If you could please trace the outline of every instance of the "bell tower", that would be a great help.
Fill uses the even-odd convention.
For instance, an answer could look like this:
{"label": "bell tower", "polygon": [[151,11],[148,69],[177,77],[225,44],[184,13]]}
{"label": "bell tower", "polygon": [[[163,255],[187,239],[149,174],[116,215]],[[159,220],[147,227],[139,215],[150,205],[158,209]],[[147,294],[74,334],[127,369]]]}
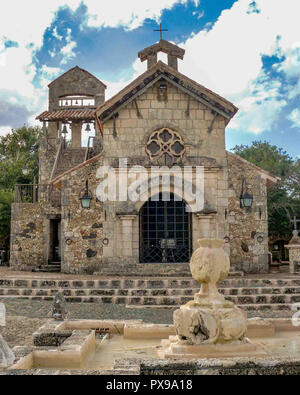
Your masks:
{"label": "bell tower", "polygon": [[155,44],[144,49],[137,54],[140,59],[142,63],[147,59],[147,67],[148,69],[157,63],[157,54],[162,51],[168,55],[168,65],[174,69],[178,71],[178,59],[183,60],[185,54],[185,50],[161,38],[159,42]]}

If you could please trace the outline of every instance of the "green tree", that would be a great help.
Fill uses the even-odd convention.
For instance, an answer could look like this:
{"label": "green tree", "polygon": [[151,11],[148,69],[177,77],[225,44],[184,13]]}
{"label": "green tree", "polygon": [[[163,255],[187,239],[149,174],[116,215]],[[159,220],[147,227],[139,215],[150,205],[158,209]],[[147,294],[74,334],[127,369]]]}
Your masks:
{"label": "green tree", "polygon": [[35,127],[29,127],[23,126],[0,138],[0,239],[2,243],[7,243],[10,233],[11,206],[14,194],[13,192],[15,184],[29,184],[33,182],[34,177],[38,177],[38,153],[39,139],[42,134],[41,128]]}
{"label": "green tree", "polygon": [[10,232],[11,210],[11,205],[13,201],[14,195],[13,191],[11,190],[1,190],[0,193],[0,240],[2,240],[2,244],[7,244],[9,238]]}
{"label": "green tree", "polygon": [[[15,184],[20,183],[28,184],[33,182],[33,178],[38,175],[38,153],[39,139],[42,133],[41,129],[37,127],[30,127],[22,126],[24,127],[14,130],[5,136],[0,137],[0,189],[13,188]],[[27,172],[24,172],[25,168]]]}
{"label": "green tree", "polygon": [[293,228],[291,222],[293,215],[300,216],[300,161],[295,161],[287,152],[280,148],[265,141],[254,141],[251,146],[242,145],[234,147],[232,150],[243,158],[268,171],[274,175],[280,177],[280,181],[268,189],[268,194],[269,233],[271,237],[290,237]]}

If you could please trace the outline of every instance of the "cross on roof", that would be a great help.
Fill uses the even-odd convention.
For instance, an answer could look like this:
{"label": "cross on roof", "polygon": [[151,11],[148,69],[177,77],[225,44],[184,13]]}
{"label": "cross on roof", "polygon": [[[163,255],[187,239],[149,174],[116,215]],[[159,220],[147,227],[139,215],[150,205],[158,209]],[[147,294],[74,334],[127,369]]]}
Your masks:
{"label": "cross on roof", "polygon": [[162,24],[160,24],[160,29],[158,30],[152,30],[155,32],[160,32],[160,40],[162,40],[163,39],[162,32],[166,32],[169,30],[165,29],[162,29]]}
{"label": "cross on roof", "polygon": [[300,223],[300,218],[298,221],[297,218],[298,217],[294,216],[293,220],[290,221],[294,224],[294,230],[297,230],[297,223]]}

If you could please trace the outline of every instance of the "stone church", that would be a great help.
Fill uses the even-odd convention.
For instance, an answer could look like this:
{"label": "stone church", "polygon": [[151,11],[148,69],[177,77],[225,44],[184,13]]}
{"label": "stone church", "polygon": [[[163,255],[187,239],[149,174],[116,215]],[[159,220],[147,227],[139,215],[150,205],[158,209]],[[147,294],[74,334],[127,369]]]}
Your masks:
{"label": "stone church", "polygon": [[[141,61],[147,61],[147,70],[112,98],[105,100],[106,86],[93,75],[77,66],[62,75],[49,85],[49,109],[37,117],[43,124],[44,132],[39,151],[39,181],[32,185],[15,185],[15,200],[12,209],[10,266],[14,270],[49,270],[67,273],[100,273],[104,275],[183,275],[189,272],[188,262],[200,238],[223,238],[231,260],[232,270],[248,273],[266,273],[268,269],[268,242],[267,187],[278,181],[276,177],[225,149],[225,128],[238,110],[232,103],[182,74],[178,70],[178,60],[183,60],[186,51],[163,39],[142,51],[138,55]],[[200,166],[204,169],[204,204],[200,211],[189,212],[179,189],[171,184],[169,200],[164,199],[159,186],[154,201],[149,190],[145,200],[134,202],[129,199],[120,201],[103,201],[95,194],[99,184],[98,169],[102,166],[110,166],[118,174],[123,170],[119,168],[120,159],[126,159],[126,167],[143,166],[147,171],[153,166],[189,166],[192,170]],[[158,52],[167,53],[168,65],[158,60]]]}

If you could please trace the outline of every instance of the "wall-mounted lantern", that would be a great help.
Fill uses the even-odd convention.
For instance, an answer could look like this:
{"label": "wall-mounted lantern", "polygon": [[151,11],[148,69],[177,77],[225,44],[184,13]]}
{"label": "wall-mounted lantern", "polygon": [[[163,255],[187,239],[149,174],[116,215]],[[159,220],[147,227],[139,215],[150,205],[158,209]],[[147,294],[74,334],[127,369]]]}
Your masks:
{"label": "wall-mounted lantern", "polygon": [[90,209],[92,197],[90,195],[88,189],[88,180],[87,180],[84,194],[80,199],[82,208],[85,209]]}
{"label": "wall-mounted lantern", "polygon": [[240,198],[240,207],[242,208],[246,208],[248,212],[249,211],[251,210],[253,203],[253,195],[249,194],[246,190],[246,180],[244,177],[243,181],[242,190]]}
{"label": "wall-mounted lantern", "polygon": [[91,128],[89,122],[86,127],[86,131],[85,129],[86,132],[91,132]]}

